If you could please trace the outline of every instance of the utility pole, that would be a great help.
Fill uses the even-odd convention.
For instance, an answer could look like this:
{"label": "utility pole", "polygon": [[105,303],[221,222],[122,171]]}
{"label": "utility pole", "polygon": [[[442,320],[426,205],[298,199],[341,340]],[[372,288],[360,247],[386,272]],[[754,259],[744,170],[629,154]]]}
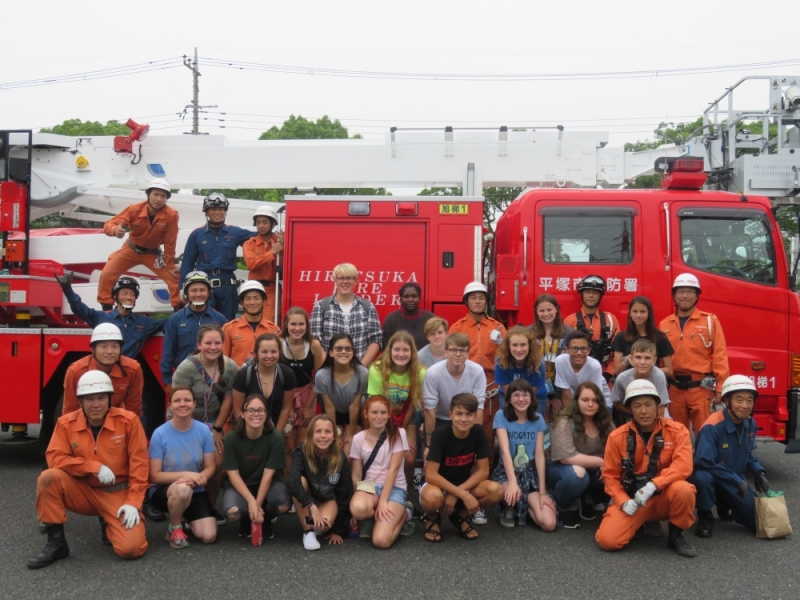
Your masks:
{"label": "utility pole", "polygon": [[194,53],[194,59],[193,61],[184,54],[183,63],[193,74],[193,96],[191,105],[193,113],[192,124],[192,135],[199,135],[199,78],[200,76],[197,49],[195,46]]}

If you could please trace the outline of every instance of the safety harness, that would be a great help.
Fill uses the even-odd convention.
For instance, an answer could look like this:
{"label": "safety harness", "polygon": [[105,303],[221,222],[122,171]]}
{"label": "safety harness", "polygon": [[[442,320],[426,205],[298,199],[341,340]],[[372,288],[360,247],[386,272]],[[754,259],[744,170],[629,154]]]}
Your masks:
{"label": "safety harness", "polygon": [[[622,483],[625,490],[632,499],[636,492],[643,487],[657,475],[657,470],[661,451],[664,446],[664,442],[661,431],[654,434],[654,445],[645,474],[636,475],[635,470],[636,432],[632,423],[629,428],[627,440],[627,456],[622,462],[623,472]],[[646,445],[645,447],[645,453],[647,453]]]}
{"label": "safety harness", "polygon": [[611,356],[611,323],[607,315],[601,311],[597,312],[601,326],[599,339],[595,341],[591,339],[592,337],[592,331],[586,327],[585,319],[581,310],[576,313],[576,325],[578,330],[587,334],[590,339],[590,355],[596,359],[602,364],[607,363]]}

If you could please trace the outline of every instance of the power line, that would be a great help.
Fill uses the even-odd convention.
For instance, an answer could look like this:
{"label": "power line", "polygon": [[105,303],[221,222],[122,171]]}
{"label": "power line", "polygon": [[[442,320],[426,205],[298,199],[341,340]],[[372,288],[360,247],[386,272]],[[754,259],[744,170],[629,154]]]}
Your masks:
{"label": "power line", "polygon": [[0,83],[0,90],[34,87],[58,84],[103,79],[113,77],[132,75],[154,71],[175,68],[182,65],[182,60],[178,58],[170,58],[131,65],[121,66],[84,72],[29,80]]}

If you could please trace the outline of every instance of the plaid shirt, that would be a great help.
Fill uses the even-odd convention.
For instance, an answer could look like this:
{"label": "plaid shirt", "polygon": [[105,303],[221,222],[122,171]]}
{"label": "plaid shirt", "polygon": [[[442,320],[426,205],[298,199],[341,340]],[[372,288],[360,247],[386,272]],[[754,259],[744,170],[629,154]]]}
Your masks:
{"label": "plaid shirt", "polygon": [[358,360],[362,359],[369,345],[374,343],[380,346],[382,342],[382,331],[377,312],[374,305],[370,306],[370,311],[366,311],[358,297],[354,295],[354,301],[350,314],[346,317],[334,295],[330,300],[330,305],[323,318],[320,302],[315,303],[310,318],[311,334],[319,340],[327,353],[330,338],[335,334],[341,332],[349,334],[353,340],[355,354]]}

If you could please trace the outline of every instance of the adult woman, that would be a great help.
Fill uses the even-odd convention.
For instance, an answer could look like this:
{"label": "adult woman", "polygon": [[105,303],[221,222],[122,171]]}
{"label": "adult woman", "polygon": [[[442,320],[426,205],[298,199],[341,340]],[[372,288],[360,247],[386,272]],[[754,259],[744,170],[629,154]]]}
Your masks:
{"label": "adult woman", "polygon": [[534,388],[537,405],[542,407],[543,412],[547,407],[547,393],[545,364],[541,355],[541,348],[535,343],[535,339],[530,329],[518,325],[509,330],[498,347],[495,362],[495,381],[500,387],[500,404],[501,408],[506,405],[505,392],[511,382],[517,379],[525,379]]}
{"label": "adult woman", "polygon": [[349,528],[349,503],[352,496],[352,484],[349,464],[346,456],[339,447],[335,423],[324,413],[311,418],[305,440],[292,452],[292,460],[287,479],[287,487],[294,500],[296,511],[303,529],[303,542],[305,550],[316,550],[321,547],[315,535],[328,532],[328,544],[343,544],[342,536],[347,535]]}
{"label": "adult woman", "polygon": [[[200,327],[197,337],[197,349],[194,354],[179,364],[173,376],[173,386],[188,386],[192,390],[196,404],[192,416],[196,420],[203,422],[211,430],[215,446],[217,451],[215,455],[218,473],[211,477],[206,487],[211,505],[216,506],[222,475],[221,470],[224,446],[224,430],[231,413],[233,384],[237,369],[236,363],[224,355],[222,350],[224,335],[219,326],[215,324]],[[226,520],[215,508],[214,512],[220,525],[224,525]],[[168,407],[167,418],[172,418],[172,412]]]}
{"label": "adult woman", "polygon": [[279,363],[281,341],[275,334],[267,333],[257,337],[254,351],[256,359],[251,365],[240,368],[233,382],[232,407],[234,418],[240,419],[245,397],[254,394],[260,394],[266,399],[268,414],[278,431],[285,434],[292,405],[296,383],[294,372],[286,365]]}
{"label": "adult woman", "polygon": [[637,296],[631,300],[628,311],[627,325],[625,331],[617,334],[612,343],[612,349],[614,353],[614,364],[615,376],[632,367],[630,360],[631,348],[634,342],[644,337],[656,345],[657,363],[668,379],[673,373],[671,355],[675,352],[665,334],[656,327],[651,301],[643,296]]}
{"label": "adult woman", "polygon": [[355,355],[352,340],[347,333],[339,333],[332,336],[328,353],[323,367],[315,373],[315,391],[322,399],[324,411],[342,431],[343,450],[348,453],[358,425],[358,416],[362,400],[367,390],[368,380],[368,370],[360,363]]}
{"label": "adult woman", "polygon": [[[556,418],[550,430],[550,460],[547,464],[547,485],[552,490],[564,527],[573,528],[578,527],[578,517],[588,520],[595,519],[589,504],[599,504],[608,502],[602,479],[603,457],[607,438],[614,428],[600,388],[592,382],[584,382],[577,386],[572,402]],[[586,503],[583,496],[588,493],[593,502]]]}
{"label": "adult woman", "polygon": [[406,331],[410,333],[418,350],[429,344],[424,329],[427,321],[434,316],[430,311],[419,309],[421,297],[421,288],[416,282],[407,282],[402,285],[398,292],[401,308],[387,315],[382,327],[383,333],[383,344],[385,348],[393,335],[399,331]]}
{"label": "adult woman", "polygon": [[302,307],[292,307],[286,313],[281,334],[283,340],[281,362],[289,366],[295,375],[296,385],[289,413],[289,422],[293,427],[284,437],[286,446],[287,462],[292,451],[305,437],[306,423],[315,415],[316,407],[313,373],[322,366],[325,359],[325,353],[319,341],[311,337],[308,315]]}
{"label": "adult woman", "polygon": [[445,341],[447,337],[449,325],[445,319],[436,316],[429,319],[425,324],[424,330],[428,343],[427,345],[419,349],[418,356],[420,363],[427,368],[438,362],[442,361],[446,359],[445,350]]}
{"label": "adult woman", "polygon": [[409,448],[405,460],[405,468],[411,479],[417,458],[416,453],[418,444],[417,433],[423,422],[422,409],[422,387],[426,370],[419,362],[413,338],[407,331],[398,331],[390,339],[382,356],[369,369],[368,395],[379,395],[388,398],[391,404],[391,417],[395,425],[406,430]]}
{"label": "adult woman", "polygon": [[182,549],[189,545],[188,539],[183,530],[182,521],[187,521],[191,525],[193,534],[204,543],[212,543],[217,537],[217,519],[206,488],[216,470],[214,442],[207,426],[192,417],[196,406],[195,395],[190,387],[173,383],[169,399],[170,419],[154,431],[149,448],[149,477],[152,484],[148,492],[151,504],[169,515],[169,525],[166,538],[174,549]]}
{"label": "adult woman", "polygon": [[259,393],[247,397],[243,404],[242,417],[237,422],[234,429],[226,435],[223,467],[226,469],[231,486],[224,492],[223,505],[229,521],[240,521],[239,537],[250,537],[252,523],[262,524],[262,540],[272,539],[271,520],[279,514],[287,512],[289,508],[287,491],[282,479],[282,472],[285,467],[284,445],[280,433],[276,431],[267,414],[267,402]]}
{"label": "adult woman", "polygon": [[525,379],[518,379],[509,384],[507,390],[508,404],[494,416],[494,425],[500,448],[500,459],[492,474],[492,479],[501,485],[503,492],[503,500],[501,510],[501,526],[526,525],[528,515],[543,531],[553,531],[556,526],[556,507],[541,483],[545,481],[545,458],[544,439],[547,428],[543,418],[536,413],[537,405],[532,386]]}
{"label": "adult woman", "polygon": [[548,399],[549,404],[547,408],[542,407],[542,412],[548,419],[562,409],[560,393],[556,391],[554,384],[555,380],[555,358],[566,350],[566,336],[573,329],[563,324],[560,312],[560,306],[555,298],[549,294],[540,294],[534,304],[534,322],[531,328],[538,346],[542,349],[542,356],[545,363],[546,382]]}
{"label": "adult woman", "polygon": [[389,548],[400,534],[409,535],[413,534],[413,505],[407,501],[407,482],[403,470],[404,454],[409,448],[405,431],[397,426],[390,417],[391,404],[384,396],[369,396],[363,408],[364,422],[368,427],[354,436],[350,454],[353,485],[356,490],[350,503],[352,517],[361,522],[360,537],[371,538],[374,546],[381,549]]}

